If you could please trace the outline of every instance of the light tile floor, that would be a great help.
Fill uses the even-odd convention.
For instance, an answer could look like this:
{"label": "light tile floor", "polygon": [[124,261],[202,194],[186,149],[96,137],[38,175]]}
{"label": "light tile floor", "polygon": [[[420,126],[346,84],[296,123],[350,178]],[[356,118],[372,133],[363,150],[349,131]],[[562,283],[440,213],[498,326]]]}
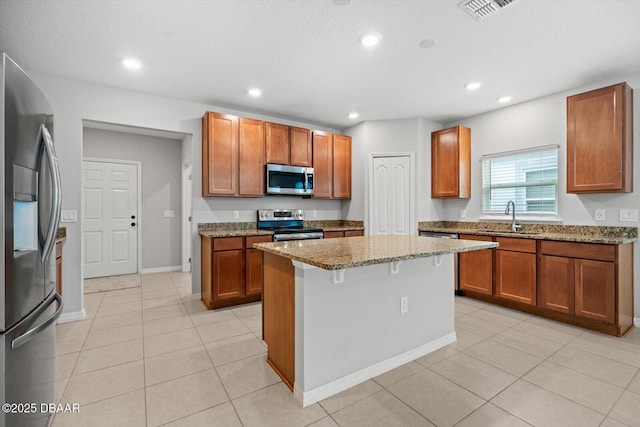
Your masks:
{"label": "light tile floor", "polygon": [[80,414],[59,414],[52,426],[308,426],[518,426],[640,426],[640,330],[634,330],[624,338],[611,337],[466,298],[456,298],[456,324],[458,342],[302,410],[265,361],[266,347],[261,340],[260,303],[207,312],[191,291],[190,276],[179,272],[141,276],[141,287],[85,295],[87,320],[57,325],[57,399],[64,403],[80,403]]}

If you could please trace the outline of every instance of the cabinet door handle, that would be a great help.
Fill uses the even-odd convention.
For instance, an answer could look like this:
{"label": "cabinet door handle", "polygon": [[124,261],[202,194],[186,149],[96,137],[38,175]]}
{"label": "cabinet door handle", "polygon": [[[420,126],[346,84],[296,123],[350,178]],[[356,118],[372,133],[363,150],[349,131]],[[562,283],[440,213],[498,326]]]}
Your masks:
{"label": "cabinet door handle", "polygon": [[132,221],[131,226],[136,226],[136,224],[137,223],[133,222]]}

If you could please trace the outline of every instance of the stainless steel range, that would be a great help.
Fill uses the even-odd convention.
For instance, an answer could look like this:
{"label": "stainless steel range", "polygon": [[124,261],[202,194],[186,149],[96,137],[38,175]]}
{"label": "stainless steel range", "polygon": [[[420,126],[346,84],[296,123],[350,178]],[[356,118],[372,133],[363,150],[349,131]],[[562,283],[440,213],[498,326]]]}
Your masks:
{"label": "stainless steel range", "polygon": [[315,228],[304,228],[304,212],[300,209],[296,210],[278,209],[273,210],[257,210],[257,228],[260,229],[270,230],[274,232],[274,241],[302,240],[313,239],[323,239],[323,230]]}

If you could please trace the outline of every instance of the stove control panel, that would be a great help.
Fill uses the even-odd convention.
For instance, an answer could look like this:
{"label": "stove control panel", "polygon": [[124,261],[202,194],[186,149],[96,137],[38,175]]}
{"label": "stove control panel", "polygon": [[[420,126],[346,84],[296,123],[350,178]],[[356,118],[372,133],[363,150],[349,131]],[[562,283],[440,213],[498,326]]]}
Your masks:
{"label": "stove control panel", "polygon": [[280,209],[275,209],[273,210],[258,210],[258,221],[286,221],[295,220],[304,221],[304,211],[301,209],[288,210]]}

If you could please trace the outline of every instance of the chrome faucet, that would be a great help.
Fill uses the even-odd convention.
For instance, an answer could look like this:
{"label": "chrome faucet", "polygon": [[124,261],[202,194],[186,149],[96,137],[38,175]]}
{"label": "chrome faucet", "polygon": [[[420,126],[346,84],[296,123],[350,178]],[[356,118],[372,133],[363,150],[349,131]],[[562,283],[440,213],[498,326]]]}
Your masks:
{"label": "chrome faucet", "polygon": [[512,214],[512,221],[511,228],[512,232],[514,232],[519,231],[517,230],[521,228],[521,225],[516,224],[516,212],[515,205],[514,201],[510,200],[506,205],[505,214],[506,215]]}

